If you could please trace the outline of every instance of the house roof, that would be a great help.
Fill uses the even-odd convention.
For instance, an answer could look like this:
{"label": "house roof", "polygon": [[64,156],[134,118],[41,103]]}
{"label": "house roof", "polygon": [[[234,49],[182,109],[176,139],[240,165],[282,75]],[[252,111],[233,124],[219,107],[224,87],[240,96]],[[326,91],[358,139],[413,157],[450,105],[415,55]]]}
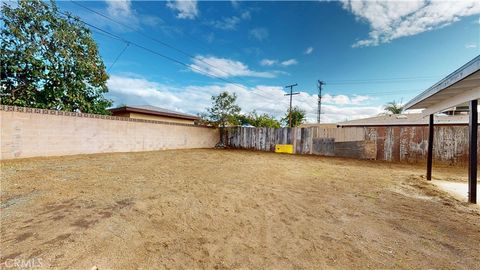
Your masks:
{"label": "house roof", "polygon": [[431,114],[456,106],[465,104],[471,100],[480,99],[480,55],[479,55],[455,71],[414,98],[405,105],[405,109],[426,109],[422,114]]}
{"label": "house roof", "polygon": [[187,114],[174,111],[158,107],[149,105],[129,105],[121,107],[109,109],[110,112],[115,113],[122,113],[131,112],[152,115],[169,117],[181,119],[196,120],[200,117],[193,115]]}
{"label": "house roof", "polygon": [[301,128],[317,127],[322,128],[336,128],[337,126],[337,124],[335,123],[305,123],[298,126]]}
{"label": "house roof", "polygon": [[[409,126],[428,125],[428,118],[422,114],[418,113],[414,113],[410,114],[396,114],[381,115],[369,118],[360,119],[354,120],[338,123],[338,126],[343,127],[350,127],[354,126],[358,127],[362,126]],[[469,115],[434,115],[434,124],[439,125],[467,125],[469,120]]]}

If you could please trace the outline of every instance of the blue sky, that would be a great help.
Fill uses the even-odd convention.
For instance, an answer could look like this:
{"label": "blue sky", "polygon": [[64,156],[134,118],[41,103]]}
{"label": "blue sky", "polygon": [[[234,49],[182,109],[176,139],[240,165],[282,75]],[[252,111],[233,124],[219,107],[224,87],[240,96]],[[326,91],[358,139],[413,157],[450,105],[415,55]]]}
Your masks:
{"label": "blue sky", "polygon": [[[422,1],[381,2],[367,1],[317,2],[165,1],[117,1],[86,1],[79,3],[91,10],[86,9],[69,1],[58,2],[59,7],[81,17],[85,21],[103,30],[147,48],[150,52],[110,37],[96,29],[93,34],[109,72],[109,96],[117,104],[148,104],[194,114],[204,111],[210,103],[210,96],[226,90],[237,94],[239,104],[245,113],[254,110],[268,113],[280,118],[287,111],[288,103],[283,86],[298,82],[296,90],[302,93],[294,98],[294,104],[307,111],[309,122],[316,119],[316,80],[325,80],[322,122],[334,122],[376,115],[382,111],[382,105],[393,100],[406,102],[480,53],[480,3],[475,1],[426,2]],[[92,10],[128,26],[123,26],[96,14]],[[158,53],[179,61],[184,65],[161,58]]]}

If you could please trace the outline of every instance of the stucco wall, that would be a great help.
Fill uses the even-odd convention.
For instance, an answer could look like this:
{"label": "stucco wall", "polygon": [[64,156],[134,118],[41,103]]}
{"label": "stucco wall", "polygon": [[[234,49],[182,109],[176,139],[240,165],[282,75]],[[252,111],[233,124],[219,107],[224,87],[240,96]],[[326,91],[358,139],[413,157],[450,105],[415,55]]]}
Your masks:
{"label": "stucco wall", "polygon": [[214,147],[219,140],[219,133],[217,129],[181,124],[109,116],[64,112],[7,106],[1,105],[0,110],[0,122],[1,128],[0,135],[1,159],[23,158],[28,157],[51,156],[112,152],[147,151],[169,149],[207,148]]}

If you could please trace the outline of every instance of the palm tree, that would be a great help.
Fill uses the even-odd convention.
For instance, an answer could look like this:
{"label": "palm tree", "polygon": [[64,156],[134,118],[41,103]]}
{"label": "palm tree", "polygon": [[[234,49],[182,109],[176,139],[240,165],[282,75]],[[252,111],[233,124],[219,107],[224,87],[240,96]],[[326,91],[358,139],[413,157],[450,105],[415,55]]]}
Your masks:
{"label": "palm tree", "polygon": [[389,102],[385,105],[384,110],[387,112],[385,113],[396,114],[400,114],[403,112],[404,108],[404,106],[399,103],[395,102],[397,101],[391,101],[393,102]]}

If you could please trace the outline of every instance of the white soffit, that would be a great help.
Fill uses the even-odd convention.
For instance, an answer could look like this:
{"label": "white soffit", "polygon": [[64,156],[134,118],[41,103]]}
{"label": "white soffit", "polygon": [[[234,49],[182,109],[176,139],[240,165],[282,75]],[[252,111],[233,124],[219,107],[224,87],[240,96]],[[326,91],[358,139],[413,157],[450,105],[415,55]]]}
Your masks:
{"label": "white soffit", "polygon": [[434,113],[453,107],[467,104],[470,100],[480,99],[480,55],[475,58],[457,70],[416,97],[414,98],[405,105],[405,109],[426,109],[421,113],[425,115]]}

